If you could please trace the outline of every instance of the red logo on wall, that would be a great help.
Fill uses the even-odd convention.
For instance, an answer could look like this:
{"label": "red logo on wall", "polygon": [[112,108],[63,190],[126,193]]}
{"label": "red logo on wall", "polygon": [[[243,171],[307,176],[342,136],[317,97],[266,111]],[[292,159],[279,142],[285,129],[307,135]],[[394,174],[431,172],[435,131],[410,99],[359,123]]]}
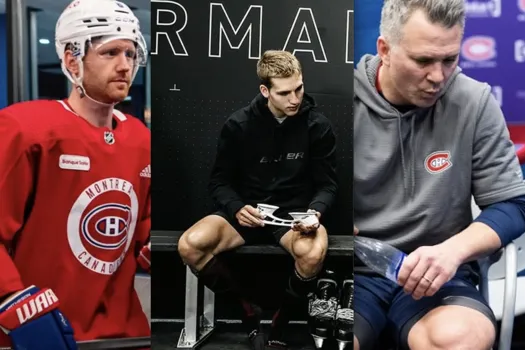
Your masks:
{"label": "red logo on wall", "polygon": [[491,59],[496,56],[496,44],[494,38],[486,36],[474,36],[466,39],[463,43],[461,51],[464,58],[471,61],[486,61]]}

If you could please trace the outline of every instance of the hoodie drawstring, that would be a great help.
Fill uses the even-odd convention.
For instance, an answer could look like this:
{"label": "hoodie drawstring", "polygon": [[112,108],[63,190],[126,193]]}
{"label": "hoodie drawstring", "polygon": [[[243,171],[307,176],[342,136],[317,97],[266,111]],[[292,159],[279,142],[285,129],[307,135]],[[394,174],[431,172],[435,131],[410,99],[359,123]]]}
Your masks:
{"label": "hoodie drawstring", "polygon": [[404,147],[401,129],[401,116],[399,115],[397,116],[398,126],[398,134],[400,146],[401,154],[401,158],[403,173],[403,185],[406,193],[407,188],[407,184],[406,179],[407,181],[406,171],[405,158],[404,151]]}
{"label": "hoodie drawstring", "polygon": [[[405,153],[403,139],[402,134],[401,115],[398,115],[397,119],[398,123],[398,135],[400,146],[402,167],[403,171],[403,183],[406,194],[408,190],[409,191],[408,195],[411,199],[414,196],[416,183],[415,178],[415,161],[414,156],[411,157],[410,166],[407,170],[405,159]],[[411,120],[411,125],[409,131],[409,149],[413,154],[415,149],[414,139],[415,117],[413,114],[410,116]],[[408,181],[408,177],[410,177],[410,181]],[[409,176],[406,174],[409,173]],[[410,188],[407,186],[410,185]],[[407,183],[410,182],[410,184]]]}
{"label": "hoodie drawstring", "polygon": [[415,187],[416,183],[415,176],[415,158],[414,149],[415,151],[414,138],[415,122],[416,118],[415,115],[411,115],[411,127],[409,133],[410,131],[410,145],[411,151],[413,154],[411,158],[412,159],[411,170],[412,174],[411,175],[411,191],[410,195],[411,199],[414,196],[415,192]]}

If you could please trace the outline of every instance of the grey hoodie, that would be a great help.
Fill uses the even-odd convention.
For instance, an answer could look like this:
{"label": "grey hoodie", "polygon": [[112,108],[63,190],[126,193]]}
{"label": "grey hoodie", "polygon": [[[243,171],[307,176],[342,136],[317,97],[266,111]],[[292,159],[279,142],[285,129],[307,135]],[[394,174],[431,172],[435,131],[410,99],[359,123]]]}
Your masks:
{"label": "grey hoodie", "polygon": [[354,75],[354,222],[363,236],[378,238],[394,245],[408,253],[423,245],[432,245],[440,243],[463,230],[472,222],[471,195],[481,207],[525,194],[525,182],[500,107],[492,96],[488,85],[469,78],[458,68],[449,80],[436,104],[429,108],[414,109],[402,115],[376,91],[375,82],[380,57],[367,55],[360,60]]}

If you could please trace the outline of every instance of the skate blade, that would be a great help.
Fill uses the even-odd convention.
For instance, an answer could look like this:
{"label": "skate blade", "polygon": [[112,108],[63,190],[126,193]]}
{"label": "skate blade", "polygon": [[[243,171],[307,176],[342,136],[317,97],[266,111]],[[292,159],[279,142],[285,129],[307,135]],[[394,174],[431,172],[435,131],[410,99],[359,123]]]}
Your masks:
{"label": "skate blade", "polygon": [[315,345],[317,349],[321,349],[323,346],[324,342],[326,338],[323,338],[315,335],[311,335],[314,340]]}
{"label": "skate blade", "polygon": [[345,341],[337,340],[338,346],[338,350],[351,350],[352,342],[350,341]]}

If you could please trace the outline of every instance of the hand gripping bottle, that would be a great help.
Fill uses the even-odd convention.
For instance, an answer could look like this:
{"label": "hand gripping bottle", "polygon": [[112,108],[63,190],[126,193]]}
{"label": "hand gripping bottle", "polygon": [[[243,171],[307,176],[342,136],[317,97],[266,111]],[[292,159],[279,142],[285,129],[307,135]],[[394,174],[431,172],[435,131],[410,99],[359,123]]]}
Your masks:
{"label": "hand gripping bottle", "polygon": [[398,274],[406,255],[406,254],[392,246],[381,241],[375,239],[358,236],[354,236],[355,253],[361,261],[371,269],[377,273],[396,283],[397,283]]}

